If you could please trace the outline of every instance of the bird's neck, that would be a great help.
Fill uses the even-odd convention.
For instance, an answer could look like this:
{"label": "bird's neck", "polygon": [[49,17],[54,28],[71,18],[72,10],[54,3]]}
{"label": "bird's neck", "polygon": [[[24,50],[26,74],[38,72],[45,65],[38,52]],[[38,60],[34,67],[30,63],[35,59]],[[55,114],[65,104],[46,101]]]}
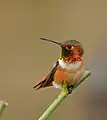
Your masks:
{"label": "bird's neck", "polygon": [[83,65],[83,61],[81,57],[77,56],[71,56],[67,57],[63,57],[59,59],[59,66],[63,69],[65,69],[69,71],[69,70],[74,71],[79,70]]}
{"label": "bird's neck", "polygon": [[84,60],[78,55],[72,55],[74,56],[70,56],[64,57],[66,56],[61,56],[60,59],[61,60],[68,63],[72,64],[76,62],[82,62]]}

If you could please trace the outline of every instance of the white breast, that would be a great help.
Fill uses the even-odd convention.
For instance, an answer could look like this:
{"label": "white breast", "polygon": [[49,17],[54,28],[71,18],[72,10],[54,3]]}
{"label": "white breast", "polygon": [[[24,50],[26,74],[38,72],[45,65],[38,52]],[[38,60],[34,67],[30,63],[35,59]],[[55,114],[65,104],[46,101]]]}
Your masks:
{"label": "white breast", "polygon": [[80,67],[82,63],[83,62],[79,62],[69,63],[62,61],[64,60],[59,60],[59,66],[63,69],[71,70],[69,69],[75,70],[79,68],[80,68]]}

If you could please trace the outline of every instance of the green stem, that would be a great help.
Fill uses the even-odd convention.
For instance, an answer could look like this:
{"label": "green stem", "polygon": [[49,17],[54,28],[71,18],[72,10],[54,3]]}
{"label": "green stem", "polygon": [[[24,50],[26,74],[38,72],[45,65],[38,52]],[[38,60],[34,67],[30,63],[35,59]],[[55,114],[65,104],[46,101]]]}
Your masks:
{"label": "green stem", "polygon": [[[56,99],[48,108],[38,120],[47,120],[49,117],[54,111],[57,107],[59,104],[60,106],[60,104],[69,94],[67,90],[66,83],[63,87],[63,89],[60,94]],[[80,84],[89,76],[90,76],[91,72],[90,74],[90,71],[85,71],[84,75],[82,77],[78,83],[74,86],[73,90]]]}
{"label": "green stem", "polygon": [[4,109],[8,104],[8,103],[0,100],[0,117],[1,115],[4,110]]}

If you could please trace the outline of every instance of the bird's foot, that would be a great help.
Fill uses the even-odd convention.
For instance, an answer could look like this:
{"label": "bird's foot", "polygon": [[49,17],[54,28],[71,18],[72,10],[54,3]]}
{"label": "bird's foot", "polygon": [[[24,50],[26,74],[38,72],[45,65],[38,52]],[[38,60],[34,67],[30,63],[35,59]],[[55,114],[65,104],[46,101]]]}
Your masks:
{"label": "bird's foot", "polygon": [[74,85],[73,85],[68,86],[67,84],[67,89],[69,94],[71,94],[74,87]]}

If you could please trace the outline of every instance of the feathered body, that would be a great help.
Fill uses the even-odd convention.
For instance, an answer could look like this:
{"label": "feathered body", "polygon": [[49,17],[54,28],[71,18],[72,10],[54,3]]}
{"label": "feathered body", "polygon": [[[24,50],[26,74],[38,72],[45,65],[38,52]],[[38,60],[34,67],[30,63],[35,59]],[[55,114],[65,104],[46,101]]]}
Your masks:
{"label": "feathered body", "polygon": [[73,63],[69,63],[62,61],[64,60],[59,60],[59,65],[54,75],[53,87],[54,86],[56,88],[60,88],[63,81],[66,82],[68,86],[73,85],[77,82],[78,82],[79,79],[80,81],[80,78],[83,74],[85,70],[83,64],[83,62],[77,61]]}
{"label": "feathered body", "polygon": [[59,60],[57,61],[55,66],[53,68],[50,73],[45,76],[42,81],[35,85],[34,88],[38,89],[46,87],[53,86],[56,88],[61,88],[63,83],[67,83],[68,87],[74,85],[79,81],[83,74],[85,70],[83,63],[83,61],[82,56],[84,51],[83,50],[81,43],[75,40],[69,40],[62,43],[60,43],[50,40],[42,38],[43,40],[47,40],[48,41],[53,42],[61,46],[62,49]]}

